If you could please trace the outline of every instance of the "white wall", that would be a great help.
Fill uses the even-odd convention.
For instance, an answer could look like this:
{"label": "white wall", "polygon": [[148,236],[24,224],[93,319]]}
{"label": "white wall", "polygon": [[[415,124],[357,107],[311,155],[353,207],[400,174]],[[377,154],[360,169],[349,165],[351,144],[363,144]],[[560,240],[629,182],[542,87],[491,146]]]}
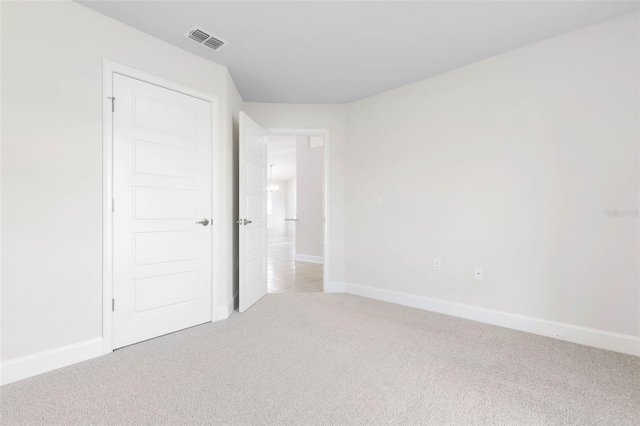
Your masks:
{"label": "white wall", "polygon": [[345,265],[344,240],[345,223],[344,200],[344,165],[346,137],[345,132],[346,105],[306,105],[244,102],[244,111],[255,120],[261,126],[267,128],[275,128],[330,129],[330,140],[329,147],[325,146],[325,161],[329,162],[328,187],[328,211],[327,220],[329,224],[330,237],[329,244],[330,259],[324,259],[330,262],[329,274],[325,279],[325,283],[344,282]]}
{"label": "white wall", "polygon": [[[2,242],[2,360],[5,361],[101,337],[102,330],[102,60],[112,61],[220,97],[220,171],[222,212],[229,225],[220,236],[227,247],[232,233],[229,194],[233,192],[231,167],[233,123],[242,102],[225,68],[184,51],[72,2],[2,2]],[[228,277],[233,275],[233,258],[224,252],[224,260],[218,267],[225,286],[219,296],[224,305],[232,289]],[[35,27],[38,31],[24,31]]]}
{"label": "white wall", "polygon": [[[286,216],[288,219],[292,219],[296,218],[297,212],[297,197],[296,199],[297,192],[296,185],[297,187],[297,182],[296,178],[292,178],[286,181],[287,206],[286,207]],[[297,223],[289,220],[286,224],[286,237],[291,241],[295,241]]]}
{"label": "white wall", "polygon": [[306,257],[311,256],[317,260],[323,257],[323,243],[324,227],[323,223],[324,213],[323,201],[324,197],[324,165],[323,146],[310,147],[309,136],[298,136],[296,142],[297,190],[297,223],[295,247],[296,258],[304,261]]}
{"label": "white wall", "polygon": [[279,186],[279,190],[271,192],[271,204],[272,208],[271,217],[271,226],[268,230],[268,240],[271,242],[284,241],[287,237],[287,222],[284,221],[287,211],[287,200],[286,181],[273,180],[269,182],[271,184]]}
{"label": "white wall", "polygon": [[[639,49],[638,14],[635,13],[516,50],[348,105],[346,159],[346,282],[536,318],[634,336],[640,335],[639,217],[605,217],[605,209],[639,209]],[[474,266],[484,266],[484,281],[473,280]],[[432,257],[442,257],[442,271],[432,271]],[[372,207],[373,196],[383,196],[383,207]]]}

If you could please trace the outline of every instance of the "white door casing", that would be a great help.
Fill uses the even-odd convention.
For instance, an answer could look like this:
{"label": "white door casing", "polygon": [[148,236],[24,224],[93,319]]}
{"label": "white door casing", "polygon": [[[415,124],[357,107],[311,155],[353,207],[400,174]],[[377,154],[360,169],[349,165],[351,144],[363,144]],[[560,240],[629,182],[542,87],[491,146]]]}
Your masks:
{"label": "white door casing", "polygon": [[[212,139],[211,102],[118,74],[113,74],[113,95],[117,101],[113,119],[113,296],[115,304],[112,326],[113,349],[199,324],[211,321],[212,215],[211,143]],[[195,222],[208,221],[207,226]]]}
{"label": "white door casing", "polygon": [[267,132],[263,129],[244,113],[240,111],[239,120],[239,221],[239,311],[243,312],[267,294],[267,231],[266,214],[267,188]]}

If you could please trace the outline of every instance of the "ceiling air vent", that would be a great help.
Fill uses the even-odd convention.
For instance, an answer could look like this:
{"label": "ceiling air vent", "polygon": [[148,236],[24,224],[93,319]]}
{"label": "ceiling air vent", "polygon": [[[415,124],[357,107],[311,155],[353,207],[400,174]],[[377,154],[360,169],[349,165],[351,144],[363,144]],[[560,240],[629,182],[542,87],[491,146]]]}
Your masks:
{"label": "ceiling air vent", "polygon": [[214,37],[210,37],[210,38],[206,40],[203,44],[208,47],[212,48],[213,50],[217,50],[222,47],[225,43],[222,41]]}
{"label": "ceiling air vent", "polygon": [[200,43],[204,42],[206,40],[210,37],[209,34],[206,33],[198,29],[194,29],[187,34],[188,38],[190,38]]}
{"label": "ceiling air vent", "polygon": [[211,49],[217,51],[221,49],[229,43],[227,42],[217,36],[212,35],[210,32],[198,27],[193,27],[185,36],[190,39]]}

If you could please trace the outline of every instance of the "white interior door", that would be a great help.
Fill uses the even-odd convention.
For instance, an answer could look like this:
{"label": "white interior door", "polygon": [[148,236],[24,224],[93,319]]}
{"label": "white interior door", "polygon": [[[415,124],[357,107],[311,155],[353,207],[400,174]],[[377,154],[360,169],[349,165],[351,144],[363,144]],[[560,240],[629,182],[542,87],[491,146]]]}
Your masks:
{"label": "white interior door", "polygon": [[239,311],[243,312],[267,294],[267,225],[266,221],[267,181],[267,132],[258,125],[244,113],[240,111],[239,124],[240,133],[239,148],[239,218],[238,222],[239,230]]}
{"label": "white interior door", "polygon": [[113,347],[117,348],[206,322],[211,321],[211,254],[211,160],[211,102],[114,73],[115,112],[113,117],[114,199],[113,219],[114,253],[113,290],[114,300],[113,323]]}

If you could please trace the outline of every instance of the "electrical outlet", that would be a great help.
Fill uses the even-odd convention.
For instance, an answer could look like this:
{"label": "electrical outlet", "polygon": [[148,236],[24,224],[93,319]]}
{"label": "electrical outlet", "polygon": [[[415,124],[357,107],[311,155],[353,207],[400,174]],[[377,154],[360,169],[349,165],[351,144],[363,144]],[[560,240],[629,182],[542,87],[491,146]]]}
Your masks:
{"label": "electrical outlet", "polygon": [[372,206],[376,207],[380,207],[383,205],[382,196],[375,196],[373,197],[372,198]]}
{"label": "electrical outlet", "polygon": [[474,269],[474,279],[477,280],[483,280],[483,267],[479,266],[476,266]]}
{"label": "electrical outlet", "polygon": [[441,258],[439,257],[434,257],[433,260],[433,270],[440,271],[442,267],[441,260]]}

